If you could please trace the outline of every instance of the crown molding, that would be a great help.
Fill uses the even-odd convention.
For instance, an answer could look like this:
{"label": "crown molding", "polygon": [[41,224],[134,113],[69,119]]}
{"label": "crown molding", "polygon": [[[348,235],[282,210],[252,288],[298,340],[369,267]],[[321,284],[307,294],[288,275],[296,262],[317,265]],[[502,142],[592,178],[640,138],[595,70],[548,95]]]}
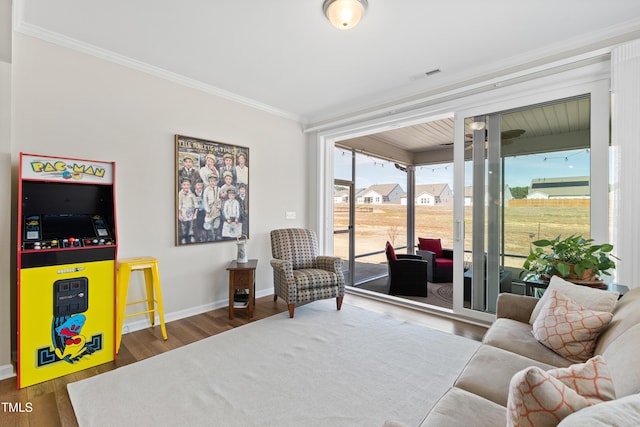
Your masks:
{"label": "crown molding", "polygon": [[187,77],[128,57],[26,22],[24,11],[26,0],[14,0],[13,19],[15,31],[156,76],[172,82],[210,94],[299,123],[304,131],[320,129],[350,120],[373,116],[387,110],[393,111],[399,108],[409,108],[413,104],[420,104],[426,99],[443,96],[442,94],[467,90],[471,87],[482,85],[489,81],[494,82],[512,78],[514,74],[530,74],[532,69],[536,69],[594,52],[608,52],[618,44],[640,38],[640,18],[636,18],[581,36],[558,41],[550,46],[532,51],[523,52],[518,55],[488,64],[483,64],[456,74],[441,82],[436,89],[422,88],[410,85],[389,93],[381,94],[361,103],[356,100],[327,110],[307,115],[295,114]]}
{"label": "crown molding", "polygon": [[20,13],[17,7],[14,16],[14,31],[92,56],[161,78],[171,82],[216,96],[299,123],[303,121],[300,116],[256,101],[199,81],[128,57],[58,33],[27,23],[20,19]]}

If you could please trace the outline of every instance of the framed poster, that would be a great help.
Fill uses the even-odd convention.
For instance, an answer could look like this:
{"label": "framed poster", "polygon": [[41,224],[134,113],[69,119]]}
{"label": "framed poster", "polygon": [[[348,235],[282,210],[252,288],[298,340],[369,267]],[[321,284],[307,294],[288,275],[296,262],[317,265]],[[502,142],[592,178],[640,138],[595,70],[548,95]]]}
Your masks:
{"label": "framed poster", "polygon": [[176,155],[176,242],[176,246],[234,240],[244,235],[249,237],[249,148],[245,147],[180,135],[175,135]]}

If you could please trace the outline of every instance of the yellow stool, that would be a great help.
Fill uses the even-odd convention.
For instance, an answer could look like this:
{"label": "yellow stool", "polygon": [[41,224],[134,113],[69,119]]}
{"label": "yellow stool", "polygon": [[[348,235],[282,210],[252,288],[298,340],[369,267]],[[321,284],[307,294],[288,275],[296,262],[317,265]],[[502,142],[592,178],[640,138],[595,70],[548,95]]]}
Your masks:
{"label": "yellow stool", "polygon": [[[158,312],[163,338],[167,341],[167,335],[164,320],[164,314],[159,276],[158,263],[156,258],[144,256],[142,257],[126,258],[118,260],[117,289],[116,344],[116,353],[118,353],[120,347],[124,318],[140,315],[148,313],[152,327],[155,326],[155,312]],[[141,270],[144,272],[146,291],[146,299],[127,303],[128,289],[131,272]],[[147,303],[147,310],[125,315],[126,306],[132,305],[141,303]]]}

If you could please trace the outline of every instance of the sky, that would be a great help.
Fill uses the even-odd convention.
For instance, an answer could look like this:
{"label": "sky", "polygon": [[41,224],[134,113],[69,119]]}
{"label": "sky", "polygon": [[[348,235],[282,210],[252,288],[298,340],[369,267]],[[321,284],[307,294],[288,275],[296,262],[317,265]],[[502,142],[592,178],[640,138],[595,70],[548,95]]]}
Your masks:
{"label": "sky", "polygon": [[[529,187],[533,178],[554,178],[590,175],[590,152],[585,149],[571,151],[518,156],[507,158],[505,162],[505,182],[510,187]],[[398,183],[406,192],[406,173],[399,170],[390,162],[361,154],[357,154],[356,159],[356,188],[361,189],[376,184]],[[447,183],[453,189],[453,163],[416,167],[416,184],[432,184]],[[334,168],[336,178],[349,178],[351,167],[349,156],[336,155]],[[464,177],[470,177],[471,163],[467,162],[467,172]],[[471,181],[468,179],[465,185],[469,185]]]}

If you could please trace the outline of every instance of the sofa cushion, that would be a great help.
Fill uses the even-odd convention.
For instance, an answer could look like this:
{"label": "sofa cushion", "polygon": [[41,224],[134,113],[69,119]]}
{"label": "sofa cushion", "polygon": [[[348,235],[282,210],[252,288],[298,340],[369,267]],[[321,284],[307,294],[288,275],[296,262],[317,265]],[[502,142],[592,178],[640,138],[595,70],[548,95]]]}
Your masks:
{"label": "sofa cushion", "polygon": [[439,268],[453,268],[453,260],[448,258],[438,257],[436,257],[436,266]]}
{"label": "sofa cushion", "polygon": [[388,261],[393,261],[397,260],[397,258],[394,247],[393,246],[388,240],[386,243],[385,249],[386,255]]}
{"label": "sofa cushion", "polygon": [[613,311],[613,317],[610,323],[599,336],[595,350],[595,354],[602,354],[609,344],[624,332],[640,322],[640,288],[634,288],[625,294],[617,303]]}
{"label": "sofa cushion", "polygon": [[506,406],[510,381],[514,374],[530,366],[537,366],[546,371],[555,367],[508,351],[483,344],[475,353],[465,367],[455,383],[456,387],[478,395],[502,406]]}
{"label": "sofa cushion", "polygon": [[532,325],[507,318],[499,318],[494,322],[485,335],[483,339],[483,343],[509,351],[541,362],[556,367],[565,367],[571,365],[572,362],[548,348],[536,340],[532,333]]}
{"label": "sofa cushion", "polygon": [[616,396],[621,397],[633,394],[640,393],[640,323],[626,331],[613,341],[609,345],[602,354],[603,358],[607,361],[616,391]]}
{"label": "sofa cushion", "polygon": [[591,406],[583,409],[568,416],[559,423],[557,427],[585,427],[583,426],[596,427],[625,426],[635,426],[640,425],[640,394],[635,394],[629,396]]}
{"label": "sofa cushion", "polygon": [[586,309],[582,306],[556,290],[552,289],[547,291],[549,295],[546,303],[541,310],[533,325],[533,335],[537,340],[557,353],[574,362],[583,362],[592,357],[598,335],[609,323],[613,317],[613,313],[590,310]]}
{"label": "sofa cushion", "polygon": [[606,364],[600,355],[584,363],[573,365],[568,368],[560,368],[546,371],[534,366],[523,370],[515,374],[510,382],[507,409],[507,426],[531,426],[556,425],[559,421],[574,412],[591,405],[614,399],[615,394]]}
{"label": "sofa cushion", "polygon": [[305,269],[293,270],[293,277],[298,293],[305,290],[315,289],[334,288],[338,282],[338,276],[335,272],[319,269],[310,269]]}
{"label": "sofa cushion", "polygon": [[506,416],[506,411],[504,407],[481,397],[455,387],[449,390],[435,405],[421,424],[420,427],[467,427],[471,426],[478,427],[492,427],[504,425]]}
{"label": "sofa cushion", "polygon": [[437,258],[443,257],[443,251],[441,243],[441,239],[423,238],[419,238],[419,244],[418,246],[420,250],[426,250],[434,253]]}
{"label": "sofa cushion", "polygon": [[549,290],[557,290],[584,307],[591,310],[612,312],[617,302],[619,294],[616,292],[610,292],[585,286],[577,285],[566,281],[557,276],[552,276],[548,287],[540,300],[536,305],[531,315],[529,322],[531,325],[536,319],[540,311],[548,299]]}

